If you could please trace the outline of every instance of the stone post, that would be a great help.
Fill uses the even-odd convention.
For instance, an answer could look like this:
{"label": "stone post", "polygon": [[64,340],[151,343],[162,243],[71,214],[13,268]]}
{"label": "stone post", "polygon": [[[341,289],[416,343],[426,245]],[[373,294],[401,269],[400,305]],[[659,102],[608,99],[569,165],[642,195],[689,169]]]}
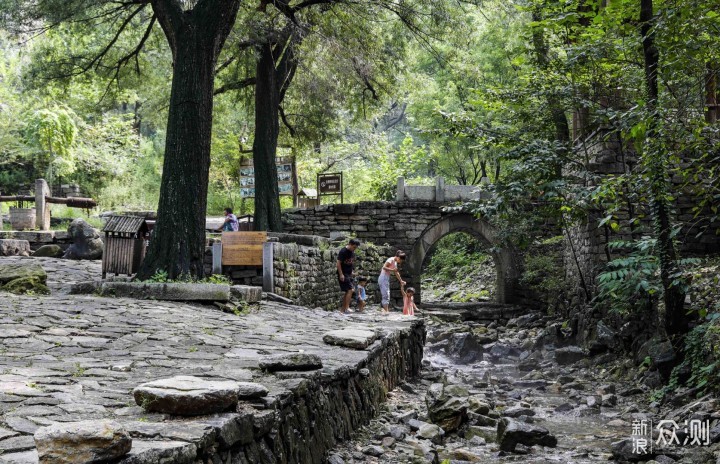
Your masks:
{"label": "stone post", "polygon": [[440,176],[436,177],[435,200],[437,202],[444,202],[445,200],[445,185],[444,178]]}
{"label": "stone post", "polygon": [[263,291],[268,292],[274,292],[274,242],[267,241],[263,245]]}
{"label": "stone post", "polygon": [[217,241],[212,244],[212,274],[222,274],[222,242]]}
{"label": "stone post", "polygon": [[400,202],[404,201],[405,193],[405,186],[404,177],[398,177],[397,182],[397,188],[396,201]]}
{"label": "stone post", "polygon": [[50,230],[50,208],[45,199],[46,196],[50,196],[50,190],[47,183],[44,179],[37,179],[35,185],[35,198],[36,220],[36,227],[40,230],[45,231]]}

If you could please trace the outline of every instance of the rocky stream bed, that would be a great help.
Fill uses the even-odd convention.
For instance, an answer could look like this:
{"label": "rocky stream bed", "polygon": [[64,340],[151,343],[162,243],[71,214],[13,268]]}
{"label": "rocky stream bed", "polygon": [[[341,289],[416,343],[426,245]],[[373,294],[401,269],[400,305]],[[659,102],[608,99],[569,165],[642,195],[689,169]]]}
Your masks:
{"label": "rocky stream bed", "polygon": [[[334,449],[329,456],[329,463],[455,463],[478,462],[575,463],[644,461],[663,463],[720,464],[720,400],[678,395],[661,405],[650,401],[651,389],[640,382],[644,373],[631,361],[608,352],[592,357],[577,346],[566,346],[560,323],[538,313],[531,313],[512,319],[506,324],[461,321],[445,322],[427,315],[428,336],[421,377],[403,383],[390,394],[381,414],[351,440]],[[688,436],[688,424],[692,421],[709,426],[702,446],[682,446]],[[648,453],[634,453],[633,445],[642,445],[642,438],[648,440]],[[665,423],[662,437],[657,426],[661,420],[674,420],[679,429]],[[681,446],[661,446],[672,441],[673,430]]]}

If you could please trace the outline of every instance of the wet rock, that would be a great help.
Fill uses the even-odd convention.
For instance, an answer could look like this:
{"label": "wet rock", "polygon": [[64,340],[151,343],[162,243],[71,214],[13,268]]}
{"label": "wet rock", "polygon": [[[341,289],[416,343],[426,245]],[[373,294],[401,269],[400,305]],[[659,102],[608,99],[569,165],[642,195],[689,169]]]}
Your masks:
{"label": "wet rock", "polygon": [[84,421],[81,422],[58,423],[38,429],[34,436],[40,462],[47,464],[70,464],[100,462],[113,460],[125,455],[131,451],[132,439],[119,423],[112,421]]}
{"label": "wet rock", "polygon": [[269,390],[264,386],[258,383],[246,382],[237,382],[238,390],[238,398],[241,400],[245,400],[261,398],[267,396]]}
{"label": "wet rock", "polygon": [[382,445],[384,448],[388,448],[388,449],[393,447],[396,441],[396,439],[392,437],[386,437],[382,439]]}
{"label": "wet rock", "polygon": [[480,415],[487,415],[490,410],[490,405],[486,402],[484,397],[478,396],[472,396],[468,398],[468,411],[470,411]]}
{"label": "wet rock", "polygon": [[433,423],[438,425],[448,432],[455,432],[467,419],[467,412],[468,404],[466,400],[458,397],[451,397],[445,400],[441,399],[428,404],[428,416]]}
{"label": "wet rock", "polygon": [[609,384],[605,385],[602,385],[597,388],[596,391],[597,394],[602,396],[603,395],[612,394],[616,393],[616,390],[615,385]]}
{"label": "wet rock", "polygon": [[602,405],[601,397],[593,395],[594,396],[588,396],[586,399],[586,403],[588,407],[593,408],[598,408]]}
{"label": "wet rock", "polygon": [[259,362],[260,368],[270,372],[283,371],[303,371],[319,369],[323,367],[322,361],[319,356],[305,353],[292,353],[283,355],[267,357]]}
{"label": "wet rock", "polygon": [[179,376],[171,378],[153,381],[140,385],[132,391],[137,404],[148,411],[160,412],[175,415],[188,416],[208,414],[225,411],[237,404],[238,400],[238,383],[229,381],[212,381],[190,376]]}
{"label": "wet rock", "polygon": [[382,447],[375,445],[370,445],[363,448],[362,451],[363,454],[371,456],[378,457],[382,456],[385,452],[385,451]]}
{"label": "wet rock", "polygon": [[517,418],[521,416],[535,416],[535,411],[529,408],[523,407],[511,407],[502,412],[504,416],[509,417]]}
{"label": "wet rock", "polygon": [[571,404],[566,402],[561,404],[556,407],[554,411],[559,413],[568,412],[574,409],[574,406]]}
{"label": "wet rock", "polygon": [[342,457],[338,454],[333,454],[328,457],[328,464],[345,464],[345,462]]}
{"label": "wet rock", "polygon": [[460,364],[469,364],[483,360],[483,347],[476,337],[474,333],[453,333],[450,337],[446,346],[446,353],[450,356],[454,358],[454,360]]}
{"label": "wet rock", "polygon": [[647,449],[648,453],[638,454],[635,453],[634,444],[632,438],[629,438],[611,443],[611,451],[614,459],[623,462],[633,462],[646,461],[652,459],[655,455],[650,446]]}
{"label": "wet rock", "polygon": [[543,354],[539,351],[534,351],[527,356],[518,363],[518,369],[523,372],[528,372],[537,369],[539,365],[543,360]]}
{"label": "wet rock", "polygon": [[436,444],[442,443],[442,439],[445,435],[445,431],[440,427],[438,425],[425,423],[418,429],[417,435],[430,441]]}
{"label": "wet rock", "polygon": [[451,460],[454,460],[466,462],[480,462],[481,460],[479,456],[466,449],[459,448],[452,451],[450,455]]}
{"label": "wet rock", "polygon": [[490,349],[489,353],[493,358],[501,359],[511,357],[519,357],[520,353],[520,350],[513,346],[507,344],[501,343],[495,343]]}
{"label": "wet rock", "polygon": [[558,364],[563,365],[567,365],[572,364],[586,358],[587,354],[580,347],[576,346],[568,346],[570,347],[559,348],[555,350],[555,359]]}
{"label": "wet rock", "polygon": [[479,437],[483,439],[483,441],[490,442],[495,442],[497,438],[497,427],[492,427],[469,426],[465,433],[465,439],[470,440],[474,437]]}
{"label": "wet rock", "polygon": [[517,444],[522,444],[528,446],[538,445],[552,447],[557,446],[557,439],[546,429],[537,425],[530,424],[505,417],[498,422],[497,433],[497,439],[501,450],[510,452],[514,451]]}
{"label": "wet rock", "polygon": [[377,337],[376,333],[374,331],[348,328],[328,332],[323,335],[323,341],[327,344],[357,349],[364,349],[374,342]]}
{"label": "wet rock", "polygon": [[[497,419],[486,415],[477,414],[472,412],[468,412],[468,422],[473,425],[480,426],[490,426],[495,427],[498,421]],[[492,413],[493,411],[489,411]]]}
{"label": "wet rock", "polygon": [[101,259],[104,249],[104,245],[100,233],[85,221],[79,218],[72,221],[68,228],[68,235],[73,244],[64,253],[63,258],[67,259],[86,260]]}
{"label": "wet rock", "polygon": [[64,251],[60,246],[53,244],[48,245],[44,245],[37,249],[32,255],[34,257],[41,257],[60,258],[64,255]]}

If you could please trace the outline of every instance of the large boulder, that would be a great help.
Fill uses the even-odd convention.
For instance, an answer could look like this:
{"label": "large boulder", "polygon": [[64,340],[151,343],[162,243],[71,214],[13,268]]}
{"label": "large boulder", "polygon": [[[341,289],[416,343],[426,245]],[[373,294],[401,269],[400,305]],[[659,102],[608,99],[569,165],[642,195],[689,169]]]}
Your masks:
{"label": "large boulder", "polygon": [[433,384],[426,395],[426,403],[428,410],[428,418],[434,423],[438,425],[448,433],[458,430],[462,424],[466,422],[468,418],[468,408],[469,406],[467,397],[453,396],[454,391],[445,387],[441,384]]}
{"label": "large boulder", "polygon": [[208,380],[192,376],[178,376],[170,378],[158,380],[141,384],[133,390],[133,395],[137,404],[146,410],[182,416],[189,416],[209,414],[226,411],[237,404],[240,387],[237,382]]}
{"label": "large boulder", "polygon": [[557,440],[555,436],[551,435],[548,430],[540,426],[519,421],[504,416],[498,423],[497,430],[497,439],[501,450],[510,452],[514,451],[517,444],[529,446],[538,445],[552,447],[557,446]]}
{"label": "large boulder", "polygon": [[465,333],[455,333],[450,336],[446,349],[446,353],[455,360],[458,364],[469,364],[483,360],[483,347],[474,333],[467,332]]}
{"label": "large boulder", "polygon": [[84,260],[92,260],[101,258],[104,250],[104,244],[99,231],[82,219],[79,218],[72,221],[68,229],[68,235],[72,244],[64,253],[63,258],[67,259]]}
{"label": "large boulder", "polygon": [[29,256],[31,252],[29,241],[25,240],[9,239],[0,239],[0,256]]}
{"label": "large boulder", "polygon": [[131,451],[132,439],[119,423],[107,420],[104,421],[89,421],[62,423],[58,423],[36,430],[34,437],[40,462],[44,464],[68,464],[105,462],[114,460],[123,456]]}
{"label": "large boulder", "polygon": [[48,245],[44,245],[37,249],[32,255],[34,257],[40,257],[61,258],[64,253],[63,249],[59,245],[52,244]]}

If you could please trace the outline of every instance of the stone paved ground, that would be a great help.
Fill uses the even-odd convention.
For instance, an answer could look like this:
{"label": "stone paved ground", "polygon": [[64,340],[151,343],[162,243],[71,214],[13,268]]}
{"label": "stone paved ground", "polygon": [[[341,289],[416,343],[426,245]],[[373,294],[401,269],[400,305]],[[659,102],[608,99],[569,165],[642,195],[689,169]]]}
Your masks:
{"label": "stone paved ground", "polygon": [[16,256],[10,256],[8,257],[0,257],[0,263],[6,264],[17,263],[36,263],[41,265],[45,269],[48,274],[48,286],[53,294],[66,294],[74,283],[96,279],[100,279],[102,267],[100,260],[75,261],[53,258],[40,258]]}
{"label": "stone paved ground", "polygon": [[[159,446],[187,446],[186,441],[197,440],[202,428],[192,429],[193,420],[171,421],[175,428],[153,427],[170,418],[157,414],[145,414],[133,401],[131,390],[142,382],[179,375],[184,375],[256,381],[270,388],[267,404],[282,396],[294,379],[264,374],[258,370],[258,362],[263,355],[302,351],[321,356],[325,369],[331,370],[362,362],[368,352],[324,345],[321,334],[342,327],[369,327],[387,332],[409,327],[408,321],[395,316],[364,315],[351,317],[279,304],[263,304],[241,315],[224,313],[211,306],[68,295],[20,296],[2,293],[0,297],[0,451],[0,462],[37,462],[32,434],[38,427],[55,422],[108,418],[120,419],[136,435],[155,440],[163,437],[177,440],[163,443],[135,440],[132,453],[140,453]],[[43,260],[51,288],[58,289],[70,282],[99,272],[98,263]]]}

